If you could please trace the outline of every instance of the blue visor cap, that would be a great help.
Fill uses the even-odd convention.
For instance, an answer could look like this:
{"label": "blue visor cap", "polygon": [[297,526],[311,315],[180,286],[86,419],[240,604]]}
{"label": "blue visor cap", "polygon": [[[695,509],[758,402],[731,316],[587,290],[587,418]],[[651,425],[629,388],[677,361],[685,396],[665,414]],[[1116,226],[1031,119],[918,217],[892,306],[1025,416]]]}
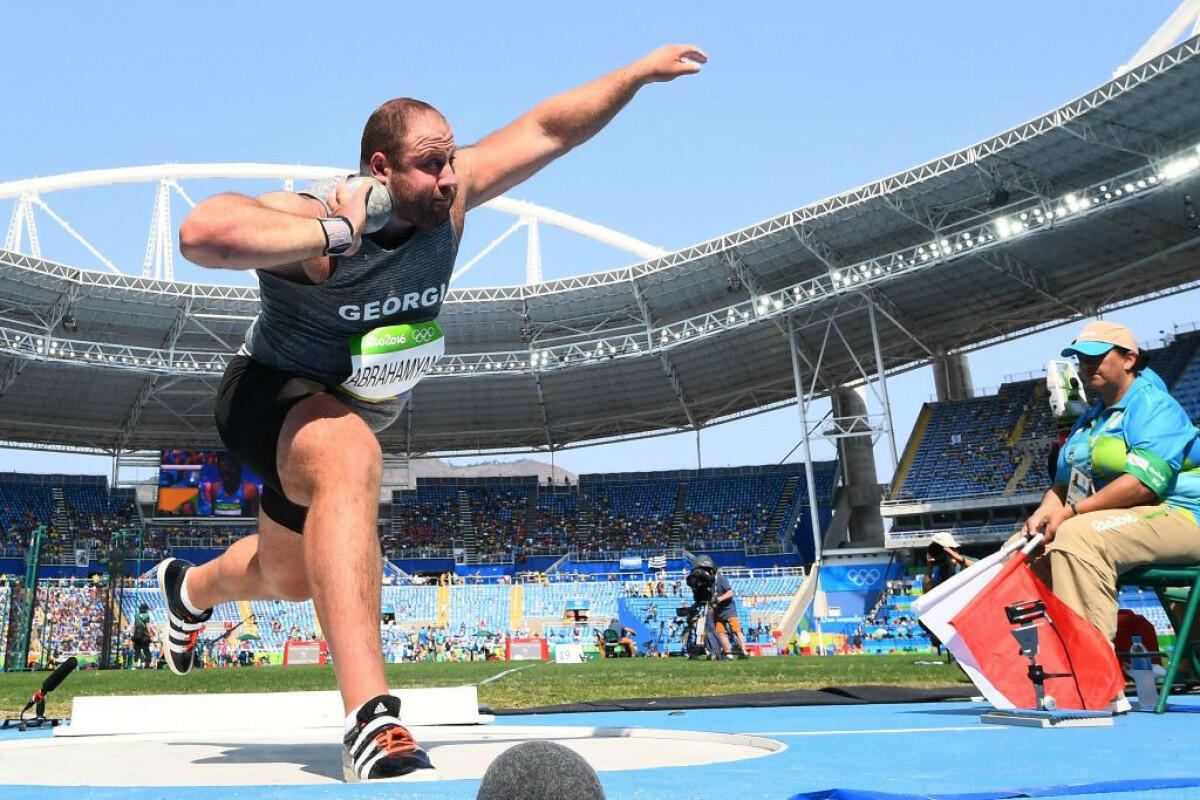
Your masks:
{"label": "blue visor cap", "polygon": [[1083,342],[1076,342],[1064,349],[1061,353],[1061,357],[1067,357],[1079,355],[1094,357],[1103,356],[1116,345],[1110,343],[1091,341],[1085,341]]}

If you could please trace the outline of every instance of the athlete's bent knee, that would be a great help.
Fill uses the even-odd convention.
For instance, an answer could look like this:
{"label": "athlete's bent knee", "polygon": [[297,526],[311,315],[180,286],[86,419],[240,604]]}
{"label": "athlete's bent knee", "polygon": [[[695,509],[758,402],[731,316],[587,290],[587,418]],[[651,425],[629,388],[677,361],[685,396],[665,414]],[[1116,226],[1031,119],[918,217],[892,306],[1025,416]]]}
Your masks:
{"label": "athlete's bent knee", "polygon": [[377,491],[382,478],[382,451],[376,437],[359,417],[347,411],[343,413],[321,414],[323,410],[315,402],[312,411],[317,412],[305,420],[304,415],[310,409],[302,409],[295,421],[289,418],[289,424],[296,423],[292,430],[285,430],[286,438],[281,442],[279,456],[279,472],[289,499],[308,506],[315,494],[325,489],[339,489],[344,492]]}
{"label": "athlete's bent knee", "polygon": [[272,565],[268,562],[264,562],[262,566],[263,577],[266,582],[271,593],[278,599],[290,602],[303,602],[312,599],[312,591],[305,571],[302,567],[282,568]]}

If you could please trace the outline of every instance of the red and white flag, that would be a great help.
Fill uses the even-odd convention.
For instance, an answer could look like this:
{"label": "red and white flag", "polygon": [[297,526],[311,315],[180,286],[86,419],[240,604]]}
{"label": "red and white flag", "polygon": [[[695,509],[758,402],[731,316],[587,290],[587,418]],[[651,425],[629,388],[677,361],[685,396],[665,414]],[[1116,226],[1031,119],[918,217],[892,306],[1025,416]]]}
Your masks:
{"label": "red and white flag", "polygon": [[[972,564],[915,600],[911,606],[921,620],[946,647],[985,699],[998,709],[1010,709],[1016,707],[987,678],[959,633],[951,624],[951,620],[1001,571],[1008,557],[1022,546],[1023,542],[1016,542]],[[1010,635],[1009,640],[1016,644]]]}
{"label": "red and white flag", "polygon": [[1029,675],[1030,661],[1021,651],[1011,633],[1014,627],[1009,621],[1005,609],[1015,603],[1039,600],[1045,605],[1045,619],[1039,627],[1037,662],[1046,671],[1045,692],[1054,698],[1059,709],[1103,711],[1124,686],[1124,680],[1111,643],[1094,626],[1063,603],[1033,572],[1027,562],[1028,546],[1011,557],[1000,572],[950,621],[988,679],[1016,708],[1036,709],[1035,690]]}
{"label": "red and white flag", "polygon": [[988,702],[998,709],[1035,708],[1034,688],[1028,674],[1029,660],[1020,653],[1004,608],[1013,603],[1039,599],[1045,604],[1048,621],[1039,630],[1038,662],[1047,673],[1067,673],[1068,677],[1046,679],[1046,693],[1054,697],[1060,709],[1103,710],[1125,684],[1111,646],[1094,626],[1067,607],[1033,574],[1025,559],[1040,541],[1040,536],[1028,543],[1017,541],[955,575],[912,604],[921,621],[938,636]]}

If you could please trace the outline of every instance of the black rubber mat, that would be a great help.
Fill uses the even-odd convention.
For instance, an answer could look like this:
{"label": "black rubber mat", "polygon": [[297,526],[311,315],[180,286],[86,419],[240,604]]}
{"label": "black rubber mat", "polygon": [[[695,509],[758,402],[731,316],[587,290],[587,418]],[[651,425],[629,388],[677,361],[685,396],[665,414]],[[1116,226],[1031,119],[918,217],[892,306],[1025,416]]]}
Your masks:
{"label": "black rubber mat", "polygon": [[796,690],[697,697],[638,698],[568,703],[527,708],[491,710],[487,712],[500,716],[513,715],[615,711],[675,710],[748,707],[802,706],[829,705],[854,705],[876,703],[915,703],[970,699],[975,693],[971,686],[928,689],[892,686],[864,686],[830,687],[819,690]]}
{"label": "black rubber mat", "polygon": [[978,690],[967,683],[953,686],[934,688],[921,688],[897,686],[864,685],[858,686],[826,687],[821,692],[839,695],[869,703],[912,703],[968,700],[978,695]]}

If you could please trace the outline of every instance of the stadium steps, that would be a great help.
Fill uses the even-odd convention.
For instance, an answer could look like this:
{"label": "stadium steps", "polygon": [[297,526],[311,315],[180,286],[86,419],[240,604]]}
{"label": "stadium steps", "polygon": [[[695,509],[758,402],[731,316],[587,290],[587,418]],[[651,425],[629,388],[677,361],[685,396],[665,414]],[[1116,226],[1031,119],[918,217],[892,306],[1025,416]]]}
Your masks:
{"label": "stadium steps", "polygon": [[51,492],[53,500],[53,526],[59,538],[71,535],[71,529],[69,517],[67,510],[64,488],[58,486],[52,488]]}
{"label": "stadium steps", "polygon": [[672,551],[676,551],[681,547],[684,536],[685,520],[687,505],[688,485],[686,481],[680,481],[677,486],[674,511],[673,512],[669,544]]}
{"label": "stadium steps", "polygon": [[1020,439],[1028,423],[1034,403],[1043,402],[1047,402],[1045,399],[1046,389],[1044,384],[1039,383],[1035,385],[1030,398],[1008,437],[1007,442],[1008,446],[1015,446]]}
{"label": "stadium steps", "polygon": [[894,481],[890,495],[891,500],[899,499],[906,479],[916,454],[920,448],[922,440],[929,425],[931,414],[931,403],[923,403],[916,423],[908,441],[896,472],[897,477]]}
{"label": "stadium steps", "polygon": [[1010,497],[1014,494],[1033,464],[1035,457],[1035,452],[1027,452],[1017,466],[1012,476],[1006,485],[1002,495],[1005,497]]}
{"label": "stadium steps", "polygon": [[534,532],[538,530],[539,521],[539,503],[541,492],[541,485],[536,483],[528,491],[528,496],[525,514],[525,527],[527,532]]}
{"label": "stadium steps", "polygon": [[814,604],[818,589],[816,583],[819,579],[819,569],[815,570],[809,569],[805,574],[804,578],[796,587],[785,609],[776,622],[777,629],[786,632],[790,636],[808,615],[809,610]]}
{"label": "stadium steps", "polygon": [[439,626],[444,627],[450,625],[451,588],[448,582],[439,582],[438,586],[437,605],[437,622]]}
{"label": "stadium steps", "polygon": [[260,631],[257,624],[257,619],[251,605],[251,601],[245,600],[237,601],[239,615],[244,621],[243,632],[247,634],[261,635]]}
{"label": "stadium steps", "polygon": [[456,494],[458,527],[461,545],[463,552],[463,564],[469,564],[477,563],[477,533],[471,517],[470,511],[471,507],[467,491],[461,488]]}
{"label": "stadium steps", "polygon": [[511,586],[510,595],[510,614],[509,627],[514,630],[519,629],[522,625],[524,605],[524,586],[520,583],[515,583]]}
{"label": "stadium steps", "polygon": [[785,527],[785,523],[794,515],[799,485],[799,476],[789,476],[786,480],[767,527],[767,531],[776,531],[780,542],[786,546],[789,542],[791,527]]}
{"label": "stadium steps", "polygon": [[1196,362],[1200,357],[1200,336],[1189,334],[1177,336],[1172,344],[1160,351],[1161,355],[1155,357],[1152,366],[1168,386],[1174,394],[1187,375],[1199,366]]}

